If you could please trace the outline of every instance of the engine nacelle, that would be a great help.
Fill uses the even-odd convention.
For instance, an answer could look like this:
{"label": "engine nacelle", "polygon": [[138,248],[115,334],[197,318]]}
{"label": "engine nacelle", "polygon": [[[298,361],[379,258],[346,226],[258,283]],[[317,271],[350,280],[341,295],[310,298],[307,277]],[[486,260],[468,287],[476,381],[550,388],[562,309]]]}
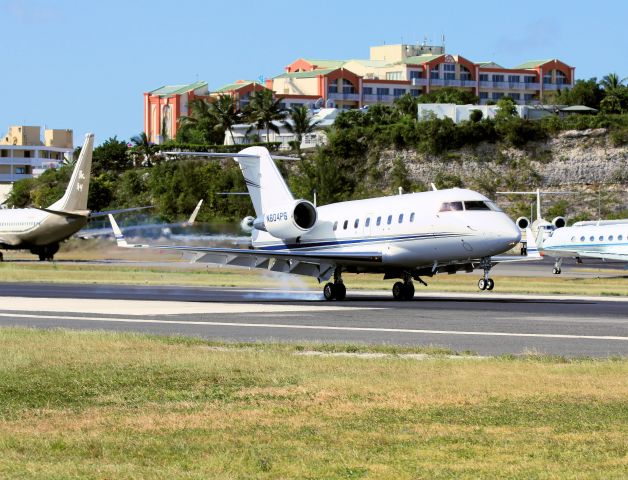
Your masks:
{"label": "engine nacelle", "polygon": [[520,229],[521,230],[525,230],[529,225],[530,227],[530,222],[528,218],[526,217],[520,217],[516,220],[516,224]]}
{"label": "engine nacelle", "polygon": [[556,217],[552,220],[552,224],[556,227],[554,228],[562,228],[566,226],[566,220],[564,217],[558,216],[560,217]]}
{"label": "engine nacelle", "polygon": [[266,231],[277,238],[284,239],[290,239],[298,237],[311,230],[317,222],[317,211],[315,206],[310,202],[306,200],[297,200],[290,205],[271,208],[264,214],[264,226]]}
{"label": "engine nacelle", "polygon": [[240,226],[241,228],[244,232],[249,233],[253,230],[254,226],[255,218],[251,216],[247,216],[241,221]]}

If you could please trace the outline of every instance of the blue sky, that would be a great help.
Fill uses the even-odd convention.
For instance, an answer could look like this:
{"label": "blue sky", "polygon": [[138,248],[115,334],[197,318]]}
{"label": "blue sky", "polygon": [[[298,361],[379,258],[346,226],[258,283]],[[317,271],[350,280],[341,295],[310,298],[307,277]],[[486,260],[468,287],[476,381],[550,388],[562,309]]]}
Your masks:
{"label": "blue sky", "polygon": [[420,1],[360,2],[348,0],[301,2],[297,0],[217,2],[205,1],[88,1],[0,0],[0,37],[3,53],[0,72],[0,135],[13,123],[73,129],[77,145],[85,132],[95,131],[97,144],[114,135],[126,140],[143,129],[143,92],[165,85],[205,80],[211,88],[240,79],[281,74],[283,67],[298,57],[339,59],[368,58],[370,45],[420,42],[426,36],[437,44],[444,33],[448,53],[463,55],[473,61],[493,60],[505,66],[514,66],[529,59],[558,58],[576,67],[576,78],[601,77],[612,71],[628,77],[628,2],[622,0],[586,2],[556,0],[431,2]]}

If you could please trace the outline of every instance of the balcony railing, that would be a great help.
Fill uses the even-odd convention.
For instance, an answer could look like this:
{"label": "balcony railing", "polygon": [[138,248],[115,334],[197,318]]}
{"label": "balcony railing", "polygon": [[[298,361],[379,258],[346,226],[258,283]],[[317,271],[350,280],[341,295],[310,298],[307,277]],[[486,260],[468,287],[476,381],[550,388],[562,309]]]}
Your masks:
{"label": "balcony railing", "polygon": [[497,89],[510,90],[533,90],[535,91],[540,89],[540,83],[510,82],[502,82],[484,81],[480,81],[480,87],[483,88]]}
{"label": "balcony railing", "polygon": [[17,174],[13,173],[15,174],[0,174],[0,182],[14,182],[23,179],[30,178],[33,176],[30,174]]}
{"label": "balcony railing", "polygon": [[367,94],[363,95],[363,102],[369,102],[386,103],[393,102],[396,97],[392,95],[384,95],[370,94]]}
{"label": "balcony railing", "polygon": [[547,84],[543,84],[543,89],[546,90],[557,90],[570,89],[574,86],[566,83],[562,84],[553,84],[545,83]]}
{"label": "balcony railing", "polygon": [[63,161],[46,158],[31,157],[27,158],[15,157],[0,157],[0,165],[9,165],[28,166],[48,168],[57,168]]}
{"label": "balcony railing", "polygon": [[411,81],[412,85],[415,86],[426,86],[428,83],[428,79],[426,78],[412,78]]}
{"label": "balcony railing", "polygon": [[360,95],[355,93],[329,93],[329,98],[335,100],[357,101],[359,101],[359,99]]}

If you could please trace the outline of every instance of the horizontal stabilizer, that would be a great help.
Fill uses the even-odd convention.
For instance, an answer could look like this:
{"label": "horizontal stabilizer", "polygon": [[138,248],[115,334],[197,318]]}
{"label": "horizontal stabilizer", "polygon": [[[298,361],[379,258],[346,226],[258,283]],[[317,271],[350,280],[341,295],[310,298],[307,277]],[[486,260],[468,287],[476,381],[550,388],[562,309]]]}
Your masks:
{"label": "horizontal stabilizer", "polygon": [[143,206],[141,207],[134,207],[122,209],[113,210],[101,212],[92,212],[88,215],[91,218],[106,216],[112,214],[124,213],[133,211],[137,211],[154,208],[153,206]]}
{"label": "horizontal stabilizer", "polygon": [[30,207],[42,211],[49,213],[65,217],[72,218],[85,218],[89,216],[89,211],[73,211],[75,212],[68,211],[52,210],[54,209],[39,207]]}

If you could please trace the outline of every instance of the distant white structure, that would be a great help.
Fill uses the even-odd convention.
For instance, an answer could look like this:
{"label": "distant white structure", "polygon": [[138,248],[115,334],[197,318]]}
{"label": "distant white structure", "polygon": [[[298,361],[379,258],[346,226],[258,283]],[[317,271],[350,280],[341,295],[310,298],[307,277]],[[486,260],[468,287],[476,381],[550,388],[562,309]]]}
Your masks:
{"label": "distant white structure", "polygon": [[[244,145],[261,142],[281,142],[280,149],[285,150],[291,149],[290,142],[295,141],[297,137],[287,130],[282,121],[273,121],[274,125],[278,127],[279,133],[272,131],[269,132],[269,138],[265,138],[267,134],[266,129],[257,129],[254,125],[248,124],[237,124],[232,127],[233,136],[226,130],[224,145]],[[301,149],[313,148],[319,145],[324,145],[327,141],[327,137],[324,128],[332,126],[340,110],[336,108],[323,108],[312,112],[311,122],[318,122],[313,132],[304,136],[301,143]],[[291,119],[287,116],[286,121],[292,123]]]}
{"label": "distant white structure", "polygon": [[[494,118],[499,108],[497,105],[460,105],[452,104],[435,103],[431,104],[418,104],[418,118],[421,119],[433,114],[438,118],[450,118],[456,123],[463,121],[469,120],[472,111],[477,110],[481,111],[483,119],[490,118]],[[551,105],[515,105],[518,114],[521,118],[528,119],[536,119],[553,114],[557,106]]]}

